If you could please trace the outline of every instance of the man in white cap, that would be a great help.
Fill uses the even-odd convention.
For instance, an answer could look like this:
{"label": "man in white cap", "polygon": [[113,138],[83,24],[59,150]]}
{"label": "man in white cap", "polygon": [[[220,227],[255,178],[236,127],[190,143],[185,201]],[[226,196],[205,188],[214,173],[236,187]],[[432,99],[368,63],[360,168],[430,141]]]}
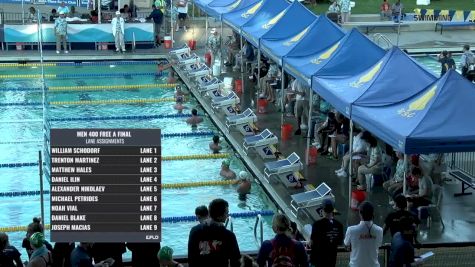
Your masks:
{"label": "man in white cap", "polygon": [[239,182],[238,186],[237,191],[240,197],[240,199],[245,198],[246,195],[250,193],[251,189],[250,175],[249,173],[245,171],[241,171],[239,174]]}
{"label": "man in white cap", "polygon": [[125,52],[124,31],[125,25],[125,21],[123,17],[121,15],[120,11],[116,11],[116,17],[113,18],[111,23],[112,25],[112,32],[115,40],[116,52],[120,51]]}
{"label": "man in white cap", "polygon": [[207,45],[212,56],[211,63],[212,61],[212,65],[216,59],[220,54],[221,42],[221,37],[216,29],[217,28],[212,28],[210,32],[211,33],[207,41]]}
{"label": "man in white cap", "polygon": [[68,53],[67,42],[66,43],[67,37],[67,22],[65,18],[65,12],[60,10],[59,15],[60,15],[55,21],[54,30],[56,37],[56,53],[59,54],[61,50],[61,43],[62,41],[64,52],[64,53]]}

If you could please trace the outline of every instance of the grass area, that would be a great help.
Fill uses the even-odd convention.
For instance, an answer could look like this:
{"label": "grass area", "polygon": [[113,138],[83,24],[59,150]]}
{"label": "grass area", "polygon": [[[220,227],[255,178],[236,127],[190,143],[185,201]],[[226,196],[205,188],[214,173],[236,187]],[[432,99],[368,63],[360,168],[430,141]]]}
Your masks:
{"label": "grass area", "polygon": [[[405,12],[410,13],[416,8],[427,9],[431,9],[466,10],[475,10],[475,0],[431,0],[431,4],[426,6],[416,6],[416,0],[400,0],[403,4]],[[356,2],[356,6],[351,11],[352,14],[372,14],[376,13],[379,14],[379,10],[380,4],[384,1],[380,0],[352,0]],[[323,4],[319,3],[316,5],[308,5],[307,7],[314,12],[318,14],[325,13],[328,9],[329,4]],[[395,2],[395,0],[387,0],[391,4]]]}

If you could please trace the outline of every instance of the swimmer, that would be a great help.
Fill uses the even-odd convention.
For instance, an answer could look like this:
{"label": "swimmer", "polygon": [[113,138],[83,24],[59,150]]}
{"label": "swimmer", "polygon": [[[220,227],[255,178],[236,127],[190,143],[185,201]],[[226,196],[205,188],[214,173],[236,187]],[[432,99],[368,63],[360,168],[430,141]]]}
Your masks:
{"label": "swimmer", "polygon": [[187,109],[187,107],[183,105],[184,98],[183,96],[180,96],[176,97],[176,104],[174,105],[174,109],[175,109],[180,113],[184,110],[182,109]]}
{"label": "swimmer", "polygon": [[193,125],[191,126],[196,126],[200,123],[203,122],[203,117],[202,119],[199,115],[198,117],[198,113],[196,109],[192,109],[191,114],[192,112],[192,116],[186,120],[187,123]]}
{"label": "swimmer", "polygon": [[228,159],[224,159],[226,160],[223,160],[221,167],[220,175],[224,178],[227,179],[235,179],[236,177],[236,176],[235,172],[231,170],[229,166],[230,166],[230,160]]}
{"label": "swimmer", "polygon": [[245,196],[251,192],[251,188],[250,175],[249,173],[245,171],[241,171],[239,174],[239,182],[237,190],[240,199],[245,199]]}
{"label": "swimmer", "polygon": [[222,148],[219,144],[220,139],[219,136],[215,135],[212,142],[210,142],[209,147],[213,152],[214,153],[219,153]]}
{"label": "swimmer", "polygon": [[168,78],[167,83],[172,84],[176,83],[177,80],[175,76],[175,71],[171,70],[170,70],[168,74],[169,74]]}

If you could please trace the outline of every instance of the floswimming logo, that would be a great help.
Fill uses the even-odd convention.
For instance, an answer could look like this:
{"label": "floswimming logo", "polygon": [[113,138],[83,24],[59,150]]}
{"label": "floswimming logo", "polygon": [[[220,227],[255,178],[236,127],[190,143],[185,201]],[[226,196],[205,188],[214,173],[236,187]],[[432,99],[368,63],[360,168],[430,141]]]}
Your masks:
{"label": "floswimming logo", "polygon": [[290,46],[299,41],[307,32],[309,28],[308,26],[307,28],[302,31],[298,34],[296,35],[291,39],[290,40],[283,43],[284,46]]}
{"label": "floswimming logo", "polygon": [[423,95],[419,98],[411,103],[408,107],[407,109],[403,108],[397,111],[399,115],[400,115],[407,118],[413,118],[416,113],[416,111],[420,111],[425,109],[430,100],[434,97],[437,87],[437,85],[435,85]]}
{"label": "floswimming logo", "polygon": [[281,12],[276,16],[270,20],[261,27],[264,29],[268,29],[277,23],[285,13],[285,10]]}
{"label": "floswimming logo", "polygon": [[358,88],[362,86],[364,84],[370,82],[379,71],[381,68],[383,61],[381,61],[368,72],[359,78],[358,81],[351,82],[350,85],[351,87]]}
{"label": "floswimming logo", "polygon": [[246,12],[241,14],[241,17],[246,18],[247,18],[255,13],[261,6],[263,2],[264,1],[260,1],[260,2],[256,4],[251,8],[246,11]]}
{"label": "floswimming logo", "polygon": [[236,2],[229,7],[228,8],[229,11],[233,10],[237,7],[239,6],[242,1],[243,0],[237,0]]}
{"label": "floswimming logo", "polygon": [[312,60],[311,59],[311,63],[315,64],[319,64],[331,57],[332,55],[339,46],[340,45],[340,41],[334,45],[329,49],[325,52],[319,56],[319,57]]}

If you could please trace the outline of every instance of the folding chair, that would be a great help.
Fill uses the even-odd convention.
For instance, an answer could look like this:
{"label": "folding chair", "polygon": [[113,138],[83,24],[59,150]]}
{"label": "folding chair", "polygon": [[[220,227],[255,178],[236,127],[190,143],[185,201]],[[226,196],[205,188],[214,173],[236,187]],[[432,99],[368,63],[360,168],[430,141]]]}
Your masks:
{"label": "folding chair", "polygon": [[434,184],[432,189],[433,191],[432,199],[432,203],[427,206],[421,206],[417,208],[418,212],[418,216],[420,220],[427,219],[427,223],[430,228],[430,226],[432,221],[432,217],[438,217],[443,228],[445,228],[445,227],[440,211],[440,207],[441,201],[443,196],[442,189],[439,185]]}

